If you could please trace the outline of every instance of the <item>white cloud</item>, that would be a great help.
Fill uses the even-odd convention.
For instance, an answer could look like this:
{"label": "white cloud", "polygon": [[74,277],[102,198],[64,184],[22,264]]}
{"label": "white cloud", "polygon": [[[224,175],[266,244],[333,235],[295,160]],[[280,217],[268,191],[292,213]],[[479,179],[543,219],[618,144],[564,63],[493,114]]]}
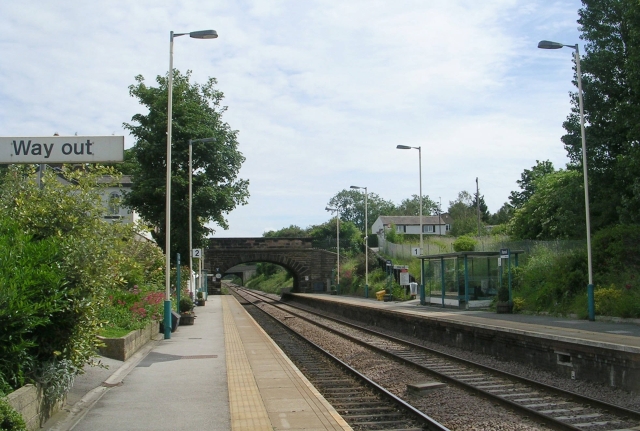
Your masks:
{"label": "white cloud", "polygon": [[[220,37],[209,41],[175,38],[173,66],[182,71],[190,68],[197,83],[215,75],[229,108],[224,118],[239,133],[240,148],[247,159],[240,176],[250,180],[250,204],[229,214],[230,231],[218,230],[218,236],[259,236],[266,230],[296,225],[303,227],[324,222],[331,217],[323,209],[332,196],[353,184],[363,185],[384,198],[396,202],[418,193],[417,152],[395,150],[397,143],[423,147],[423,192],[447,205],[462,190],[474,191],[476,176],[490,210],[496,212],[514,188],[521,172],[539,160],[551,159],[558,168],[567,161],[560,139],[561,125],[569,111],[572,71],[570,50],[547,52],[535,48],[540,39],[553,39],[568,43],[578,42],[577,15],[579,0],[549,2],[514,0],[424,2],[420,0],[381,1],[275,0],[203,2],[137,1],[84,2],[77,0],[29,1],[0,3],[0,99],[0,135],[98,134],[126,134],[121,125],[142,109],[127,92],[136,75],[143,74],[149,84],[168,70],[169,33],[214,28]],[[132,137],[126,136],[126,146],[133,145]]]}

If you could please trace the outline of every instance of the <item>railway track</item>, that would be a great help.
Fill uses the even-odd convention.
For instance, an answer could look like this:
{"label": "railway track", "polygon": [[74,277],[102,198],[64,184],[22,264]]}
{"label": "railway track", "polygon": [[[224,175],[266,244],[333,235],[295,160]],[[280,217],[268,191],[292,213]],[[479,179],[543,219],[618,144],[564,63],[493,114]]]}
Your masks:
{"label": "railway track", "polygon": [[253,302],[240,292],[233,291],[234,295],[253,317],[282,349],[318,390],[355,431],[375,430],[384,431],[448,431],[448,429],[387,391],[323,349],[305,339],[258,307],[254,307]]}
{"label": "railway track", "polygon": [[434,376],[441,381],[453,384],[479,396],[501,404],[553,429],[564,430],[617,431],[640,431],[640,413],[527,379],[457,357],[441,353],[417,344],[314,311],[287,303],[282,302],[270,296],[243,289],[247,294],[252,296],[254,302],[260,302],[277,308],[316,327],[348,339],[353,342]]}

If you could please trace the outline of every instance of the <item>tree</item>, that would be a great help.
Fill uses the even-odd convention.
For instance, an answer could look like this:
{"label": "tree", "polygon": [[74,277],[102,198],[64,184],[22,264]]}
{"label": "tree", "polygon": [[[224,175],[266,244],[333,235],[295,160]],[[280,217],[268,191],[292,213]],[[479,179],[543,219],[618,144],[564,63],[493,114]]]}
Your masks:
{"label": "tree", "polygon": [[509,223],[509,231],[515,238],[526,239],[548,240],[557,239],[576,239],[583,238],[585,233],[584,191],[581,173],[573,170],[561,170],[537,179],[535,185],[536,191],[521,208],[516,209],[513,217]]}
{"label": "tree", "polygon": [[[414,194],[408,199],[404,199],[395,210],[394,215],[419,216],[420,205],[419,196]],[[431,200],[428,195],[422,196],[422,212],[423,216],[434,215],[438,213],[438,204]]]}
{"label": "tree", "polygon": [[[224,94],[215,88],[216,78],[210,78],[202,85],[190,82],[191,73],[182,74],[175,69],[173,81],[172,181],[171,186],[172,195],[171,234],[173,246],[171,259],[175,260],[175,252],[189,257],[189,203],[188,199],[189,153],[188,139],[214,138],[213,142],[192,144],[193,174],[192,183],[193,197],[192,212],[193,247],[203,247],[206,236],[215,231],[206,224],[213,222],[224,229],[229,228],[224,216],[237,206],[247,204],[249,180],[238,179],[238,172],[245,159],[238,149],[237,132],[221,119],[227,108],[221,105]],[[124,203],[139,213],[143,219],[154,227],[152,234],[157,243],[164,249],[166,233],[165,218],[166,182],[167,78],[160,76],[156,77],[157,87],[147,86],[142,76],[137,76],[135,85],[129,87],[130,95],[137,98],[149,111],[147,115],[137,114],[132,117],[132,123],[124,123],[124,127],[137,139],[132,151],[136,161],[133,171],[133,189],[124,197]]]}
{"label": "tree", "polygon": [[[490,214],[487,206],[484,199],[484,195],[480,195],[479,200],[479,206],[480,218],[483,223],[488,223],[490,218]],[[475,208],[476,214],[476,218],[478,211],[478,198],[477,194],[473,196],[473,201],[472,206],[474,210]]]}
{"label": "tree", "polygon": [[521,208],[535,192],[535,181],[540,178],[548,174],[555,172],[552,162],[548,160],[541,162],[536,159],[536,164],[530,169],[525,169],[521,175],[521,179],[516,181],[516,182],[522,191],[512,191],[509,198],[510,203],[513,208]]}
{"label": "tree", "polygon": [[[640,190],[638,183],[640,128],[637,121],[640,114],[640,4],[634,0],[583,0],[584,7],[579,10],[581,37],[585,42],[585,53],[581,60],[587,151],[592,227],[597,230],[604,226],[611,225],[628,216],[630,220],[638,221],[636,209],[640,208]],[[572,93],[572,111],[563,125],[568,133],[561,138],[570,159],[569,169],[582,171],[582,149],[580,123],[577,93]]]}
{"label": "tree", "polygon": [[[340,209],[340,220],[352,222],[361,230],[364,231],[365,211],[365,206],[364,195],[361,190],[351,189],[347,189],[340,192],[330,199],[328,206]],[[395,209],[395,205],[390,201],[386,201],[374,193],[369,193],[367,198],[368,224],[368,230],[375,221],[380,215],[391,215]]]}
{"label": "tree", "polygon": [[[361,230],[356,227],[354,223],[341,220],[339,225],[340,249],[340,254],[357,253],[362,251],[363,243],[363,234]],[[320,247],[329,248],[335,247],[337,238],[337,231],[335,216],[334,218],[320,225],[313,226],[309,228],[309,234]]]}
{"label": "tree", "polygon": [[505,202],[501,208],[495,213],[490,216],[489,220],[489,224],[494,225],[499,225],[507,223],[512,218],[514,210],[513,206],[506,202]]}
{"label": "tree", "polygon": [[455,201],[450,201],[449,204],[448,212],[452,219],[451,235],[458,236],[468,234],[477,234],[477,211],[474,205],[474,199],[470,193],[466,191],[461,191]]}
{"label": "tree", "polygon": [[280,237],[287,237],[291,238],[298,237],[308,237],[309,235],[308,231],[299,227],[295,225],[291,225],[287,228],[283,228],[279,230],[275,231],[268,231],[263,233],[263,237],[273,238]]}

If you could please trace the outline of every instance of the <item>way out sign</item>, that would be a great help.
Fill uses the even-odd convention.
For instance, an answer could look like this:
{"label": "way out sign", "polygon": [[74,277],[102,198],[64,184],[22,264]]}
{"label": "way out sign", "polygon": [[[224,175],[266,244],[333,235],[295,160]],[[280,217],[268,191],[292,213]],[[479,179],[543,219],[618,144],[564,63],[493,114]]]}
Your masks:
{"label": "way out sign", "polygon": [[124,161],[124,136],[54,136],[50,137],[0,137],[0,164],[26,164],[65,163],[116,163]]}

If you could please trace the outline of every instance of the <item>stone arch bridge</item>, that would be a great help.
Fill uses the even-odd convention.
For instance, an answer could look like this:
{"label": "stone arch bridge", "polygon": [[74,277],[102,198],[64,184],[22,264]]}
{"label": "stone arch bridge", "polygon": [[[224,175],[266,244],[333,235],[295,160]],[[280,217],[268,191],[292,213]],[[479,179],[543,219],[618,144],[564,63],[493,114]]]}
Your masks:
{"label": "stone arch bridge", "polygon": [[329,290],[332,277],[332,272],[336,263],[336,254],[325,250],[313,248],[311,238],[209,238],[204,253],[204,267],[207,273],[224,275],[238,272],[233,268],[239,265],[251,262],[267,262],[279,265],[289,270],[293,275],[293,291],[300,292],[325,292]]}

